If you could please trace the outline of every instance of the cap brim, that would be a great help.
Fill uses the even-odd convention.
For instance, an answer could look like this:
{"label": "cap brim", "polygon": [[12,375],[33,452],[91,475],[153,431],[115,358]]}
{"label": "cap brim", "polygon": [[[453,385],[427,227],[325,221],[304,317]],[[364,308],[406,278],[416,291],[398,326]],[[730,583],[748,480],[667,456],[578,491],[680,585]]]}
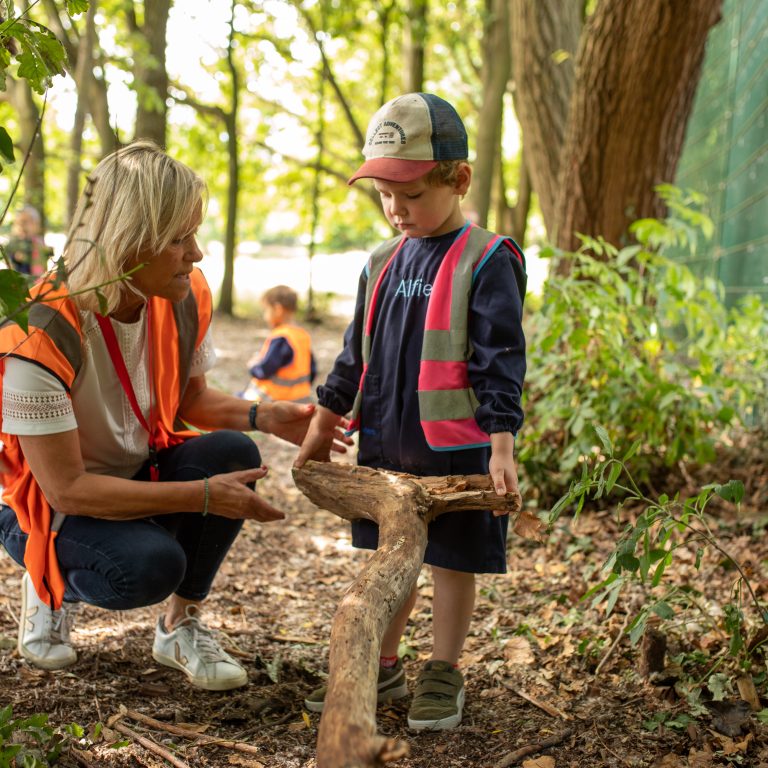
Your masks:
{"label": "cap brim", "polygon": [[375,178],[392,182],[408,182],[416,180],[428,173],[438,165],[438,161],[428,160],[410,160],[395,158],[380,157],[367,160],[348,181],[349,185],[362,178]]}

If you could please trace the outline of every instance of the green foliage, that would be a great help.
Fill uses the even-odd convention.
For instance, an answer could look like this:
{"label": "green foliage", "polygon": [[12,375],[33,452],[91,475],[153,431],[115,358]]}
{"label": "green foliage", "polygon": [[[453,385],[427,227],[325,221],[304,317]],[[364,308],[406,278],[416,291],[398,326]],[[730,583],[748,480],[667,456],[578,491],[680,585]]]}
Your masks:
{"label": "green foliage", "polygon": [[690,206],[695,200],[667,189],[665,194],[675,214],[665,221],[640,220],[632,228],[640,243],[619,250],[600,239],[585,238],[578,252],[567,254],[551,249],[547,255],[568,261],[570,274],[550,278],[545,287],[541,307],[527,319],[529,359],[526,387],[526,425],[519,448],[524,494],[547,503],[558,496],[585,460],[599,456],[602,450],[591,425],[602,424],[618,455],[631,455],[633,473],[641,487],[663,479],[680,460],[702,464],[713,461],[717,444],[726,429],[740,422],[754,425],[765,402],[768,377],[768,349],[762,341],[768,333],[768,308],[752,296],[730,311],[723,306],[721,287],[712,281],[697,279],[687,268],[664,257],[663,249],[691,238],[695,227],[708,228],[706,217]]}
{"label": "green foliage", "polygon": [[[46,768],[54,765],[73,748],[89,746],[104,739],[102,723],[96,723],[87,734],[83,727],[76,723],[70,723],[59,728],[55,728],[49,724],[48,714],[35,714],[26,718],[14,718],[12,705],[0,709],[0,768]],[[110,742],[106,746],[117,749],[127,746],[130,742],[122,740]]]}
{"label": "green foliage", "polygon": [[[612,494],[621,498],[617,511],[618,520],[627,519],[613,549],[602,568],[604,578],[585,593],[585,599],[591,599],[593,607],[603,604],[606,615],[612,612],[625,588],[631,584],[641,587],[643,600],[626,628],[632,644],[636,644],[643,635],[650,620],[666,622],[678,619],[681,611],[692,608],[699,610],[699,592],[692,586],[669,585],[665,579],[677,555],[684,551],[686,563],[694,553],[693,567],[698,571],[707,552],[713,552],[735,571],[735,583],[729,595],[722,596],[719,627],[729,639],[727,653],[738,666],[748,669],[753,653],[763,651],[757,646],[751,649],[746,642],[744,629],[749,607],[752,617],[760,624],[768,625],[768,620],[742,567],[726,550],[713,531],[707,507],[716,498],[738,505],[744,496],[744,485],[739,481],[705,484],[696,495],[684,498],[663,494],[653,499],[641,491],[627,464],[634,456],[635,445],[623,457],[617,454],[606,430],[598,426],[594,429],[603,454],[591,467],[584,463],[580,480],[572,482],[567,493],[559,499],[550,512],[550,525],[554,524],[565,510],[574,508],[578,515],[586,500],[607,500]],[[726,685],[723,676],[707,675],[707,684],[716,701]],[[623,517],[622,509],[630,507],[632,512]]]}

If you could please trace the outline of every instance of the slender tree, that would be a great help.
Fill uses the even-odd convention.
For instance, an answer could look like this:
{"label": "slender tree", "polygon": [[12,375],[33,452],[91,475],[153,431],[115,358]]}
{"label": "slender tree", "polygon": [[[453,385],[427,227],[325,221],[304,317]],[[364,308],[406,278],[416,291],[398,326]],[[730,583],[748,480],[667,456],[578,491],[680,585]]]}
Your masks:
{"label": "slender tree", "polygon": [[172,0],[146,0],[143,4],[143,24],[139,21],[135,3],[129,2],[126,7],[126,17],[129,29],[136,40],[142,40],[146,50],[135,50],[133,61],[134,86],[138,97],[138,105],[135,132],[135,138],[154,140],[159,146],[164,147],[166,142],[167,105],[169,80],[166,68],[166,35],[168,19]]}

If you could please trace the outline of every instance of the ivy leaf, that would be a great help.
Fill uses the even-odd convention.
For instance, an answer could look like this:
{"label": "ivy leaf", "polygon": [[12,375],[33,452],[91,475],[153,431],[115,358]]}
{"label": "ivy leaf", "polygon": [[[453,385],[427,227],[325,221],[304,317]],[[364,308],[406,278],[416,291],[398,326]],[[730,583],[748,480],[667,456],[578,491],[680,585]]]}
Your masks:
{"label": "ivy leaf", "polygon": [[715,673],[708,678],[707,687],[712,694],[714,701],[723,701],[731,687],[729,677],[722,673]]}
{"label": "ivy leaf", "polygon": [[8,162],[14,162],[15,159],[14,152],[13,142],[8,132],[4,127],[0,126],[0,152]]}

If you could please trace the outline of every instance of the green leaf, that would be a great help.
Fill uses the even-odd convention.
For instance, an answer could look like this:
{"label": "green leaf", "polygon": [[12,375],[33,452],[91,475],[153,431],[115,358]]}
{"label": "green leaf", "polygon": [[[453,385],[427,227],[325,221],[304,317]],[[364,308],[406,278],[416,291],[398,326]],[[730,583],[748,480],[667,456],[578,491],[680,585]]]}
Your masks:
{"label": "green leaf", "polygon": [[100,314],[106,316],[108,313],[108,302],[106,298],[100,290],[96,288],[96,295],[98,300],[99,306],[99,310]]}
{"label": "green leaf", "polygon": [[67,8],[67,13],[71,16],[75,16],[87,11],[89,5],[88,0],[67,0],[66,6]]}
{"label": "green leaf", "polygon": [[667,620],[674,619],[675,613],[671,606],[664,601],[660,601],[653,606],[652,607],[653,612],[661,618]]}
{"label": "green leaf", "polygon": [[18,321],[17,315],[13,314],[29,300],[28,282],[23,275],[11,269],[0,270],[0,318],[5,319],[12,315],[13,321]]}
{"label": "green leaf", "polygon": [[726,674],[720,673],[715,673],[708,678],[707,687],[712,694],[714,701],[723,701],[731,688],[730,679]]}
{"label": "green leaf", "polygon": [[610,438],[606,429],[600,425],[595,425],[594,428],[597,435],[603,446],[605,453],[609,456],[613,456],[613,447]]}
{"label": "green leaf", "polygon": [[0,153],[5,157],[8,162],[14,162],[15,160],[13,142],[5,127],[0,126]]}
{"label": "green leaf", "polygon": [[606,482],[606,492],[610,493],[614,486],[616,481],[620,475],[623,468],[621,464],[617,462],[612,465],[609,474],[608,478]]}
{"label": "green leaf", "polygon": [[715,489],[718,495],[725,500],[738,504],[740,503],[744,495],[745,490],[742,482],[738,480],[730,480],[729,482],[723,485],[718,485]]}

